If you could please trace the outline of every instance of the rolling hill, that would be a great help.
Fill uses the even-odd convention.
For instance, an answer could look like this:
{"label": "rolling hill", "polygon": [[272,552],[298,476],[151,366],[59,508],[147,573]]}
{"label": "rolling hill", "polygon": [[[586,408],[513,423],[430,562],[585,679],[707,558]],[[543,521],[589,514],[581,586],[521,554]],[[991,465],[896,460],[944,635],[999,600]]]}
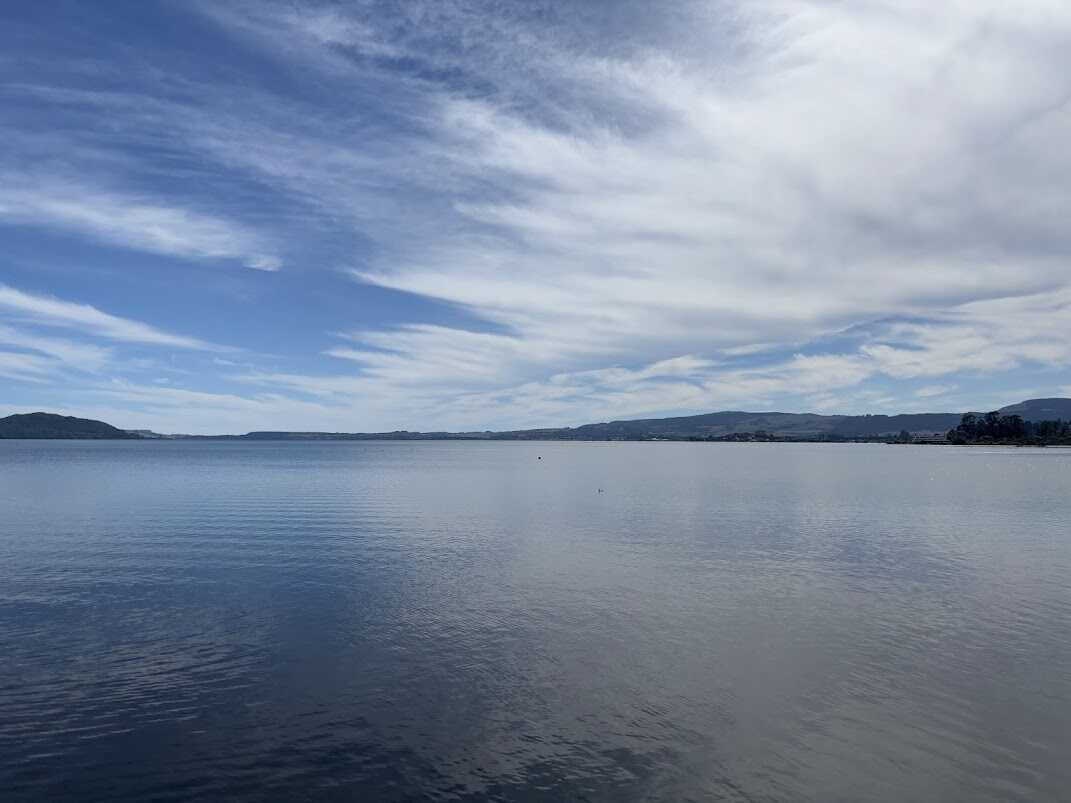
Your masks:
{"label": "rolling hill", "polygon": [[1044,398],[1029,400],[1002,408],[998,411],[1003,415],[1019,414],[1026,421],[1059,420],[1071,421],[1071,399],[1065,398]]}
{"label": "rolling hill", "polygon": [[[568,427],[491,432],[435,432],[401,431],[374,433],[286,432],[250,432],[243,435],[204,436],[190,435],[159,435],[147,430],[125,431],[99,421],[41,413],[8,416],[0,420],[0,438],[225,439],[256,440],[421,440],[441,439],[490,440],[602,440],[715,438],[761,432],[787,439],[843,439],[884,437],[905,431],[915,434],[945,433],[960,423],[961,413],[929,413],[886,415],[825,415],[809,413],[723,411],[698,415],[663,418],[621,420]],[[1028,421],[1071,420],[1071,398],[1048,398],[1028,400],[999,409],[1002,415],[1018,414]]]}
{"label": "rolling hill", "polygon": [[784,437],[812,438],[827,437],[869,437],[898,433],[902,430],[927,433],[944,432],[959,423],[960,415],[951,413],[853,416],[762,412],[726,411],[714,413],[672,418],[626,420],[583,425],[575,428],[529,430],[495,433],[493,437],[505,437],[521,439],[537,439],[541,438],[587,440],[626,439],[644,437],[667,438],[716,437],[761,431]]}
{"label": "rolling hill", "polygon": [[0,438],[71,439],[138,439],[138,435],[132,434],[100,421],[40,412],[11,415],[0,419]]}

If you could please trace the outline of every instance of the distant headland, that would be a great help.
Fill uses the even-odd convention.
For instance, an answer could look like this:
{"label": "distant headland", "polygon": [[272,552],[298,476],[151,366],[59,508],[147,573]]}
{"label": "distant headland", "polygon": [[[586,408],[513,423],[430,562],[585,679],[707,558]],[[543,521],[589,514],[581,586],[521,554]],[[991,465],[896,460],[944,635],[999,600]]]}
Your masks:
{"label": "distant headland", "polygon": [[1071,444],[1071,398],[1032,399],[987,413],[919,413],[892,415],[828,415],[802,413],[725,411],[691,416],[613,421],[572,427],[501,431],[461,432],[427,432],[399,431],[367,433],[264,431],[233,435],[165,435],[146,430],[124,430],[100,421],[40,412],[0,417],[0,438],[73,439],[289,441],[304,440],[560,440],[583,441],[764,441],[941,443],[956,444],[1001,443],[1030,445]]}
{"label": "distant headland", "polygon": [[115,427],[100,421],[40,412],[26,414],[17,414],[0,419],[0,438],[13,439],[23,438],[34,439],[139,439],[139,435]]}

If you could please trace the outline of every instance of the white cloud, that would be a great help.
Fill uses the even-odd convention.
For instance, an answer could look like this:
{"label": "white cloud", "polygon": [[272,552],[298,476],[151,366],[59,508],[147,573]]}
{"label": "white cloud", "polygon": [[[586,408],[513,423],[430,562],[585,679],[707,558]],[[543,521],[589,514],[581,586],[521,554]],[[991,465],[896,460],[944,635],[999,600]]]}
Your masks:
{"label": "white cloud", "polygon": [[[424,89],[426,139],[407,140],[409,170],[380,142],[319,141],[307,129],[288,142],[293,151],[242,149],[245,166],[283,184],[362,212],[371,206],[368,178],[394,174],[403,185],[437,186],[454,199],[449,209],[415,205],[406,219],[412,236],[359,212],[355,223],[382,245],[381,258],[354,273],[360,280],[457,303],[502,327],[504,335],[480,335],[420,326],[364,335],[367,348],[333,348],[329,354],[358,362],[363,374],[397,383],[432,380],[472,388],[623,362],[654,361],[680,353],[735,356],[801,344],[848,327],[897,316],[927,321],[866,344],[845,369],[856,383],[880,373],[897,379],[1007,369],[1030,362],[1064,366],[1067,354],[1056,335],[1062,309],[1039,310],[1047,324],[1011,331],[999,300],[1064,292],[1068,279],[1062,256],[1071,245],[1062,222],[1071,211],[1071,159],[1061,144],[1071,133],[1071,117],[1059,106],[1066,55],[1058,42],[1071,31],[1071,11],[1052,3],[1031,3],[1012,14],[997,3],[843,5],[804,1],[724,6],[695,20],[691,41],[669,41],[606,55],[595,40],[586,51],[570,49],[498,10],[487,10],[486,39],[469,36],[480,24],[466,10],[432,11],[444,44],[423,52],[412,46],[422,35],[381,28],[377,35],[412,59],[455,69],[494,87],[476,98],[430,84]],[[348,25],[369,42],[375,18],[329,12],[329,36],[313,36],[296,48],[313,65],[327,47],[331,69],[365,80],[373,68],[338,51]],[[317,29],[324,21],[316,12],[300,18],[256,11],[260,37]],[[532,73],[560,106],[524,95],[512,75]],[[738,47],[698,56],[702,37],[725,40],[734,29]],[[770,381],[759,375],[735,379],[758,390]],[[295,154],[318,154],[303,169]],[[604,104],[613,103],[614,117],[599,117]]]}
{"label": "white cloud", "polygon": [[283,264],[280,258],[269,256],[259,255],[248,258],[246,262],[247,267],[268,272],[274,272],[280,270]]}
{"label": "white cloud", "polygon": [[145,428],[167,433],[231,434],[259,430],[293,430],[295,421],[322,421],[322,427],[350,431],[366,428],[368,421],[351,405],[331,404],[294,399],[278,393],[267,393],[245,396],[228,393],[200,391],[162,385],[115,380],[107,384],[87,389],[78,415],[95,417],[125,428]]}
{"label": "white cloud", "polygon": [[1044,366],[1066,367],[1071,364],[1071,344],[1065,334],[1071,326],[1071,289],[1057,292],[968,303],[948,310],[938,319],[922,322],[898,323],[884,328],[876,337],[877,342],[862,346],[862,352],[872,358],[883,373],[897,379],[943,376],[959,373],[986,375],[1010,371],[1028,362]]}
{"label": "white cloud", "polygon": [[49,358],[38,355],[15,352],[0,351],[0,376],[20,381],[37,383],[47,381],[47,377],[55,371],[57,366],[56,361]]}
{"label": "white cloud", "polygon": [[931,385],[917,389],[914,394],[917,398],[926,399],[946,396],[957,389],[955,385]]}
{"label": "white cloud", "polygon": [[217,350],[221,348],[198,339],[169,333],[144,323],[108,314],[89,305],[64,301],[53,297],[30,294],[5,285],[0,284],[0,309],[13,313],[20,318],[42,324],[75,329],[84,333],[117,341],[190,349]]}
{"label": "white cloud", "polygon": [[[243,86],[201,87],[186,100],[137,93],[76,93],[61,101],[121,110],[133,141],[164,142],[226,175],[254,179],[266,195],[307,213],[306,245],[327,231],[362,242],[350,262],[354,279],[455,304],[491,332],[417,322],[353,332],[325,353],[338,361],[334,376],[244,367],[243,380],[258,387],[317,400],[309,408],[259,395],[255,404],[336,419],[347,406],[360,421],[394,425],[509,426],[746,404],[913,404],[949,393],[960,376],[993,378],[1036,367],[1064,373],[1071,362],[1071,280],[1065,258],[1071,247],[1071,112],[1066,103],[1071,7],[1044,0],[1011,6],[993,1],[847,3],[801,0],[730,3],[664,4],[631,26],[565,5],[535,16],[508,4],[415,4],[404,12],[267,3],[206,4],[208,15],[305,79],[322,81],[329,105]],[[28,214],[114,242],[197,258],[232,258],[269,271],[280,259],[263,239],[240,227],[143,199],[84,191],[70,193],[21,189],[0,204],[8,217]]]}
{"label": "white cloud", "polygon": [[277,271],[282,265],[280,258],[270,252],[271,247],[262,236],[232,221],[148,199],[111,192],[76,182],[7,173],[0,177],[0,222],[57,228],[76,232],[110,244],[147,252],[198,260],[237,260],[256,270]]}
{"label": "white cloud", "polygon": [[[0,345],[11,346],[51,357],[67,367],[83,371],[97,372],[107,366],[112,357],[112,350],[92,344],[75,342],[69,340],[42,336],[0,324]],[[5,289],[0,285],[0,294]]]}
{"label": "white cloud", "polygon": [[[621,367],[554,373],[540,380],[509,383],[477,371],[475,383],[464,365],[447,365],[442,374],[423,374],[410,371],[419,357],[395,354],[383,363],[374,364],[367,375],[349,376],[249,372],[233,377],[242,382],[314,397],[326,404],[360,410],[360,419],[385,422],[378,428],[430,428],[473,429],[484,429],[483,422],[494,421],[495,428],[553,426],[679,410],[700,411],[736,405],[763,405],[787,396],[853,386],[874,373],[872,362],[859,355],[798,356],[760,368],[731,368],[687,354],[632,369]],[[485,363],[478,355],[477,363],[493,366],[510,360],[498,354]]]}

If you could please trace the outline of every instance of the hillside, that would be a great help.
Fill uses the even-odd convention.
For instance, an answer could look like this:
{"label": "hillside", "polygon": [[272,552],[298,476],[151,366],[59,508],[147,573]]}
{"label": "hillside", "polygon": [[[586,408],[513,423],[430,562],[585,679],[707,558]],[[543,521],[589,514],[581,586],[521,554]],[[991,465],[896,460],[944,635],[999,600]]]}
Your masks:
{"label": "hillside", "polygon": [[[495,433],[490,437],[517,439],[558,439],[597,440],[648,437],[675,438],[704,437],[718,437],[762,431],[782,437],[797,438],[849,438],[894,435],[906,430],[914,434],[944,433],[960,424],[961,413],[929,413],[886,415],[827,415],[803,413],[724,411],[690,416],[650,419],[622,420],[584,425],[573,428],[558,428]],[[1002,415],[1018,414],[1026,421],[1071,420],[1071,399],[1062,398],[1028,400],[999,410]]]}
{"label": "hillside", "polygon": [[1029,400],[1002,408],[998,412],[1003,415],[1010,415],[1017,414],[1027,421],[1059,420],[1071,421],[1071,398],[1044,398]]}
{"label": "hillside", "polygon": [[898,433],[903,430],[921,433],[945,432],[960,422],[960,415],[951,413],[852,416],[763,412],[726,411],[715,413],[670,418],[626,420],[584,425],[572,428],[515,431],[495,434],[496,438],[597,440],[648,437],[675,438],[702,437],[716,437],[761,431],[784,437],[810,438],[833,437],[837,438],[870,437]]}
{"label": "hillside", "polygon": [[[610,440],[715,438],[764,432],[782,439],[828,439],[877,438],[896,435],[904,431],[914,434],[943,434],[960,424],[961,413],[930,413],[887,415],[825,415],[809,413],[724,411],[681,417],[621,420],[569,427],[490,432],[438,432],[398,431],[379,433],[264,431],[235,435],[206,436],[192,435],[160,435],[148,430],[124,431],[99,421],[41,413],[9,416],[0,420],[0,438],[233,439],[266,441],[291,440]],[[1030,422],[1061,420],[1071,421],[1071,398],[1030,399],[998,410],[1002,415],[1017,415]]]}
{"label": "hillside", "polygon": [[11,415],[0,419],[0,438],[67,439],[136,439],[140,437],[100,421],[40,412]]}

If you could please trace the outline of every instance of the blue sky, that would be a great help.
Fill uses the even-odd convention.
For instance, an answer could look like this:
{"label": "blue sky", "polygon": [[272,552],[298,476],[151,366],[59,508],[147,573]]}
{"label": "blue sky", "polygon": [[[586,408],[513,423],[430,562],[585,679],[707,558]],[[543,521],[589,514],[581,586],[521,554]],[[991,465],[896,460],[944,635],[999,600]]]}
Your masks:
{"label": "blue sky", "polygon": [[513,428],[731,408],[850,413],[991,408],[1029,397],[1071,394],[1071,8],[1066,2],[749,0],[653,4],[644,2],[131,2],[4,3],[0,15],[0,414],[41,409],[100,418],[122,427],[212,433],[268,429],[372,430]]}

